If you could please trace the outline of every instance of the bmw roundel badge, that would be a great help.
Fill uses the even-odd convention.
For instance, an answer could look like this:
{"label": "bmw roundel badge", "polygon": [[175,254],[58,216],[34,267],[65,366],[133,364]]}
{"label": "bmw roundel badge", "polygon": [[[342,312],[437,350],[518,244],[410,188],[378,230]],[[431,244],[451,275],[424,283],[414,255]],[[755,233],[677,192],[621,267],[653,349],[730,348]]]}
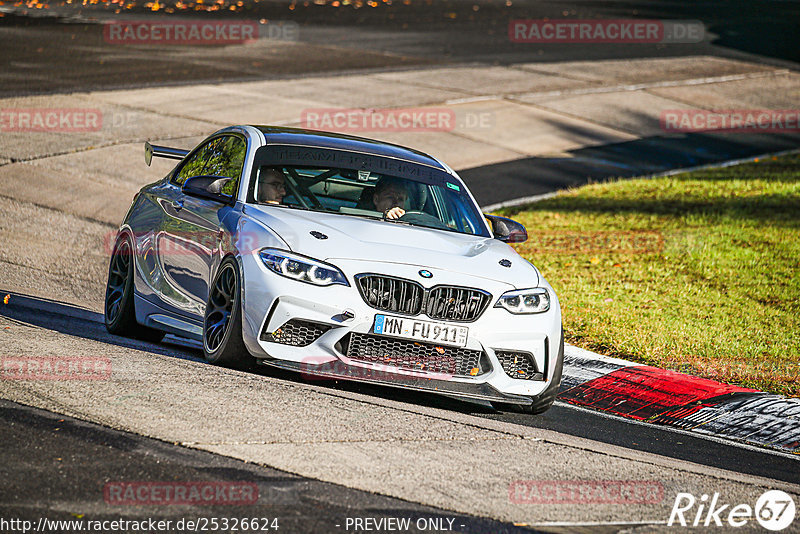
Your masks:
{"label": "bmw roundel badge", "polygon": [[431,278],[433,275],[430,271],[426,270],[420,270],[419,273],[420,276],[424,278]]}

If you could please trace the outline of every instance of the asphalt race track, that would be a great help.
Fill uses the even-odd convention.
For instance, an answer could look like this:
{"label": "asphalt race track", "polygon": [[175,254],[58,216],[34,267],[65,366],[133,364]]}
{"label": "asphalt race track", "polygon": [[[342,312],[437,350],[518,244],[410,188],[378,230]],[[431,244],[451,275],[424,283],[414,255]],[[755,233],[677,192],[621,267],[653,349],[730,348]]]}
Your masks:
{"label": "asphalt race track", "polygon": [[[325,387],[337,391],[357,392],[370,396],[390,399],[407,404],[434,407],[484,418],[554,431],[558,433],[665,456],[694,463],[800,485],[800,471],[797,458],[786,454],[685,434],[678,434],[666,428],[644,424],[636,424],[622,418],[609,416],[563,403],[557,403],[550,411],[540,416],[498,412],[481,406],[431,395],[384,387],[337,381],[322,381]],[[101,316],[64,304],[12,296],[17,305],[5,311],[4,316],[23,323],[109,344],[134,347],[153,351],[174,358],[189,360],[199,365],[197,372],[202,374],[208,366],[202,359],[202,351],[192,347],[191,341],[184,343],[177,338],[166,338],[173,342],[156,345],[121,338],[106,333]],[[250,372],[266,379],[274,377],[300,384],[304,381],[297,375],[272,369],[258,369]]]}
{"label": "asphalt race track", "polygon": [[[251,517],[268,520],[269,525],[277,524],[283,532],[326,533],[354,517],[389,518],[408,518],[414,523],[420,520],[440,521],[464,532],[482,531],[503,533],[524,532],[529,530],[500,522],[477,518],[314,480],[204,452],[172,446],[162,442],[0,400],[3,443],[10,452],[3,470],[4,481],[3,514],[34,522],[43,516],[52,516],[53,502],[68,503],[72,510],[92,511],[92,515],[101,522],[119,519],[119,513],[110,506],[103,510],[97,510],[97,493],[102,493],[104,480],[115,480],[123,473],[138,480],[210,480],[235,484],[255,484],[258,489],[259,502],[246,510]],[[171,521],[176,525],[181,519],[213,516],[224,517],[232,515],[228,506],[188,506],[164,506],[147,511],[147,518],[156,521]],[[37,462],[43,467],[58,470],[44,493],[40,484],[26,483],[30,474],[27,465],[33,459],[26,444],[37,442]]]}
{"label": "asphalt race track", "polygon": [[[6,387],[6,392],[23,403],[2,402],[0,410],[3,443],[10,454],[2,472],[13,484],[5,485],[2,497],[4,513],[35,521],[39,517],[70,519],[72,513],[110,520],[118,516],[169,519],[230,516],[225,506],[150,506],[135,512],[103,500],[103,486],[120,481],[185,481],[250,482],[259,486],[259,503],[246,511],[261,517],[276,517],[289,532],[331,532],[348,517],[454,517],[462,532],[513,532],[520,529],[512,524],[488,521],[471,514],[447,512],[456,506],[420,506],[415,499],[394,499],[333,484],[291,474],[296,469],[278,470],[229,459],[193,449],[219,450],[225,456],[242,457],[235,444],[284,443],[278,423],[308,416],[307,422],[294,421],[300,427],[331,426],[330,435],[315,437],[300,432],[322,449],[343,438],[364,452],[367,468],[376,458],[364,448],[368,442],[378,446],[386,438],[374,437],[373,430],[393,428],[396,416],[371,417],[351,410],[382,408],[405,418],[417,413],[476,430],[475,437],[407,435],[400,439],[401,449],[430,440],[469,444],[465,452],[485,444],[499,451],[504,441],[515,438],[482,436],[496,422],[531,429],[531,439],[556,447],[576,448],[577,456],[612,466],[620,461],[640,464],[669,490],[669,478],[658,473],[673,471],[681,473],[677,484],[729,487],[733,480],[791,490],[800,482],[797,457],[692,436],[602,415],[560,403],[543,416],[500,414],[481,406],[388,388],[331,382],[305,382],[295,375],[263,369],[241,374],[203,363],[201,352],[176,339],[157,345],[109,336],[98,315],[78,307],[13,294],[0,319],[6,344],[13,343],[24,354],[65,352],[75,355],[102,354],[111,358],[114,373],[121,381],[78,406],[73,399],[85,389],[64,384],[32,389],[20,384]],[[578,523],[592,523],[590,531],[617,532],[622,521],[586,521],[580,510],[573,510],[573,517],[532,525],[547,532],[574,532]],[[257,399],[255,405],[245,406],[256,383],[264,393],[297,392],[280,399]],[[374,428],[362,437],[350,427],[342,438],[338,426],[364,425],[366,416]],[[220,410],[205,403],[220,394],[238,401]],[[320,398],[334,399],[326,415],[340,420],[334,423],[319,418]],[[163,437],[173,433],[172,425],[188,426],[192,440]],[[589,466],[560,467],[558,472],[581,478]],[[648,528],[654,528],[653,515],[628,518]],[[32,467],[49,474],[48,482],[30,476]],[[130,426],[131,422],[143,429],[133,434],[111,429]],[[466,466],[437,466],[453,476]],[[260,414],[266,408],[283,412],[264,419]],[[306,450],[300,463],[320,461]],[[432,484],[448,496],[446,479]],[[47,405],[51,412],[28,408],[25,404]],[[232,409],[239,413],[229,424],[222,423]],[[622,479],[641,480],[641,474],[635,471]],[[137,434],[163,436],[161,441],[143,438]],[[174,385],[184,390],[175,398]],[[101,427],[79,419],[101,422]],[[284,402],[296,408],[287,412]],[[125,416],[128,410],[141,415]]]}
{"label": "asphalt race track", "polygon": [[[3,189],[0,197],[0,279],[0,337],[0,356],[103,358],[114,369],[109,380],[46,382],[0,380],[0,476],[0,532],[17,532],[2,520],[127,520],[185,521],[165,531],[195,531],[184,522],[201,518],[277,518],[280,532],[643,532],[676,531],[666,525],[677,494],[720,495],[726,504],[754,503],[766,490],[779,489],[800,496],[800,456],[621,419],[559,402],[543,416],[495,412],[490,407],[396,389],[343,382],[313,381],[273,369],[231,370],[208,365],[195,345],[170,336],[159,345],[108,335],[99,313],[106,266],[91,247],[123,214],[87,214],[74,198],[62,206],[45,192],[38,197]],[[298,42],[172,50],[153,47],[114,47],[103,40],[101,23],[116,15],[101,4],[24,10],[0,5],[0,105],[12,107],[15,98],[38,96],[51,105],[87,92],[193,86],[261,80],[289,81],[322,75],[343,78],[361,72],[400,76],[437,67],[470,66],[478,69],[536,61],[544,63],[702,56],[761,65],[796,77],[798,7],[790,2],[736,2],[723,14],[715,3],[631,2],[410,2],[390,9],[334,10],[319,3],[300,3],[290,18],[281,2],[246,3],[242,16],[301,22]],[[484,206],[610,177],[649,174],[798,148],[798,134],[744,134],[634,135],[622,128],[605,142],[567,148],[536,156],[498,158],[457,168]],[[552,44],[534,49],[507,42],[508,19],[556,17],[564,13],[574,18],[664,18],[703,21],[711,38],[697,44],[581,47]],[[233,484],[257,489],[257,502],[233,506],[218,499],[212,503],[125,505],[108,498],[109,484]],[[514,488],[527,481],[635,481],[657,489],[657,498],[626,505],[614,500],[541,502],[521,498]],[[29,158],[13,153],[22,142],[0,130],[0,173],[22,163],[38,169],[38,158],[53,155],[45,147]],[[70,176],[83,173],[73,163],[93,146],[52,149],[65,160]],[[181,110],[172,118],[200,131],[216,129]],[[210,99],[194,112],[220,112],[220,104]],[[50,235],[61,227],[69,237],[62,246]],[[145,16],[147,9],[138,5],[131,16]],[[22,184],[29,178],[21,172],[11,177]],[[800,532],[798,520],[783,532]],[[412,527],[391,528],[404,518]],[[761,528],[752,520],[742,531]]]}

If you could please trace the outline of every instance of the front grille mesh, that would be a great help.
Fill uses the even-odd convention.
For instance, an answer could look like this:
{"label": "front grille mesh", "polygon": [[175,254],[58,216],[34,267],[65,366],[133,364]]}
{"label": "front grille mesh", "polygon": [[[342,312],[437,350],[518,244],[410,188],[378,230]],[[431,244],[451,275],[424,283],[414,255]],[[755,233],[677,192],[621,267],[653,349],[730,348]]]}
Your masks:
{"label": "front grille mesh", "polygon": [[491,297],[485,292],[468,288],[448,286],[440,286],[430,291],[426,300],[426,314],[430,317],[436,319],[460,321],[471,321],[477,319],[485,309]]}
{"label": "front grille mesh", "polygon": [[371,274],[357,276],[359,289],[365,302],[375,309],[409,315],[417,315],[423,312],[433,319],[457,321],[473,321],[481,315],[491,300],[491,294],[476,289],[452,286],[439,286],[427,291],[419,284],[411,280]]}
{"label": "front grille mesh", "polygon": [[478,376],[488,371],[490,366],[482,351],[453,347],[438,346],[431,344],[409,341],[368,334],[351,333],[345,341],[347,343],[346,354],[348,358],[369,363],[379,364],[411,370],[424,371],[460,376]]}
{"label": "front grille mesh", "polygon": [[323,334],[328,331],[331,327],[327,325],[296,319],[292,319],[284,324],[273,332],[267,332],[265,323],[265,330],[261,335],[261,339],[265,341],[300,347],[306,346],[314,342]]}
{"label": "front grille mesh", "polygon": [[505,351],[497,350],[495,353],[505,373],[512,378],[530,380],[543,380],[543,375],[537,368],[534,358],[530,353],[524,352]]}
{"label": "front grille mesh", "polygon": [[379,310],[396,312],[411,315],[418,315],[422,308],[424,290],[422,286],[414,282],[402,279],[375,275],[366,275],[358,278],[359,287],[363,298],[370,306]]}

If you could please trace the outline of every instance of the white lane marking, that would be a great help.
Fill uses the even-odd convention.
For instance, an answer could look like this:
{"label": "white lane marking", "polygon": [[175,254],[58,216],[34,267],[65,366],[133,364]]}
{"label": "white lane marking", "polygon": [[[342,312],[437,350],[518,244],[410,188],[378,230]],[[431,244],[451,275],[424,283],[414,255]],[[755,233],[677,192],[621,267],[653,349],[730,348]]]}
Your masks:
{"label": "white lane marking", "polygon": [[579,96],[593,94],[601,94],[617,92],[629,92],[647,89],[690,86],[720,83],[786,75],[791,73],[787,68],[769,71],[687,79],[681,80],[671,80],[633,84],[623,84],[619,85],[556,90],[540,92],[523,92],[491,94],[451,99],[444,101],[444,105],[454,105],[494,100],[508,99],[527,103],[529,98],[550,98],[566,96]]}
{"label": "white lane marking", "polygon": [[[678,80],[672,80],[634,84],[625,84],[613,86],[594,87],[558,90],[540,92],[514,93],[520,97],[528,97],[544,98],[567,96],[575,96],[591,94],[599,94],[615,92],[627,92],[655,88],[677,87],[701,85],[719,83],[785,75],[791,72],[787,69],[778,69],[778,70],[754,73],[748,73]],[[511,96],[506,98],[515,98]]]}
{"label": "white lane marking", "polygon": [[508,207],[513,207],[524,204],[534,203],[554,197],[558,195],[559,191],[553,192],[535,195],[523,197],[497,203],[482,207],[482,211],[487,212],[491,212]]}
{"label": "white lane marking", "polygon": [[443,442],[467,442],[513,440],[518,440],[534,442],[544,441],[544,438],[512,435],[505,435],[503,436],[474,438],[476,437],[452,438],[445,437],[439,438],[432,437],[428,438],[396,438],[374,439],[342,439],[330,440],[326,439],[306,440],[278,441],[249,440],[247,441],[222,441],[200,442],[187,441],[179,442],[183,445],[193,447],[197,446],[260,445],[287,445],[332,444],[339,443],[346,444],[369,443],[402,443]]}
{"label": "white lane marking", "polygon": [[609,86],[589,87],[538,92],[526,92],[504,93],[466,97],[446,100],[444,105],[454,105],[493,100],[502,100],[507,99],[527,103],[529,98],[552,98],[566,96],[577,96],[618,92],[627,92],[658,88],[691,86],[720,83],[786,75],[791,73],[790,69],[779,69],[770,71],[717,76],[677,80],[671,80],[633,84],[624,84]]}
{"label": "white lane marking", "polygon": [[563,370],[564,380],[574,384],[576,386],[586,383],[622,369],[644,365],[625,360],[599,355],[583,349],[569,345],[565,345],[565,354]]}
{"label": "white lane marking", "polygon": [[487,95],[459,98],[446,100],[443,105],[454,105],[461,104],[494,100],[502,100],[507,96],[503,94],[497,94],[493,95]]}

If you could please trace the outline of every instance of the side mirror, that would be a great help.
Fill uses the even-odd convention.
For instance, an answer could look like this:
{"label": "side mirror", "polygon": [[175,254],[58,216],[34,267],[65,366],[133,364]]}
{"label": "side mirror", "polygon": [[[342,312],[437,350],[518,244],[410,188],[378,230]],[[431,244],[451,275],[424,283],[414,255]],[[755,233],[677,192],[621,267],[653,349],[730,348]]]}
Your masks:
{"label": "side mirror", "polygon": [[521,243],[527,241],[528,237],[527,231],[523,225],[511,219],[503,217],[491,215],[483,215],[490,221],[495,238],[506,243]]}
{"label": "side mirror", "polygon": [[202,198],[230,205],[234,203],[233,196],[223,193],[222,188],[233,178],[214,176],[195,176],[187,179],[182,186],[181,190],[184,194]]}

